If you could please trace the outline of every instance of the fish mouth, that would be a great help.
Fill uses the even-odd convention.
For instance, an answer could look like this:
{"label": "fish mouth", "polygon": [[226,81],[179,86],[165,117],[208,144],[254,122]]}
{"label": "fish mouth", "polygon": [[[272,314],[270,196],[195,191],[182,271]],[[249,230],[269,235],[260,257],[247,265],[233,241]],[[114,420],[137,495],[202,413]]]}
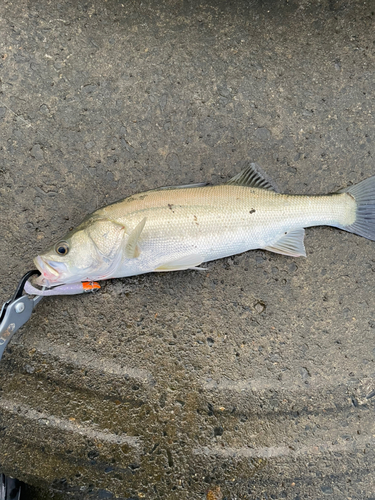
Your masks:
{"label": "fish mouth", "polygon": [[44,286],[51,287],[49,286],[57,284],[61,282],[62,274],[65,269],[66,271],[66,265],[59,262],[49,261],[41,256],[37,256],[34,260],[35,265],[41,274],[34,282],[39,285]]}

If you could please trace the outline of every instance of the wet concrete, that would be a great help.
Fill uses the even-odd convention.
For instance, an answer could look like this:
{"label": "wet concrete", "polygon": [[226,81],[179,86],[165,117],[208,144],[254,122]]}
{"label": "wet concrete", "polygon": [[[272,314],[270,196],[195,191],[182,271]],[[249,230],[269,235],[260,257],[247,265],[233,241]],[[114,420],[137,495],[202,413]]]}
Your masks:
{"label": "wet concrete", "polygon": [[[17,334],[0,365],[0,469],[44,491],[48,498],[97,499],[101,498],[152,499],[337,499],[375,498],[374,449],[375,329],[374,297],[375,243],[329,227],[306,230],[307,259],[293,259],[258,250],[208,264],[206,273],[189,271],[108,281],[96,295],[44,299],[27,325]],[[257,161],[286,193],[328,193],[374,174],[375,3],[350,1],[213,2],[17,1],[2,0],[0,24],[0,107],[1,299],[10,297],[21,274],[33,267],[32,258],[99,206],[153,187],[205,181],[224,182],[239,171],[243,160]]]}

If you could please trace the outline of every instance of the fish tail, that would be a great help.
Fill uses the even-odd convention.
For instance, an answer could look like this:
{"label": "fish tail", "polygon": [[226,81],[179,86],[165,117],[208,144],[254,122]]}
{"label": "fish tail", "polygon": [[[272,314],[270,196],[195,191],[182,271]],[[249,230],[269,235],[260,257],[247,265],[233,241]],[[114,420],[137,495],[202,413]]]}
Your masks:
{"label": "fish tail", "polygon": [[340,190],[340,193],[347,193],[356,201],[356,218],[352,224],[339,226],[345,230],[351,232],[371,240],[375,240],[375,175],[353,186]]}

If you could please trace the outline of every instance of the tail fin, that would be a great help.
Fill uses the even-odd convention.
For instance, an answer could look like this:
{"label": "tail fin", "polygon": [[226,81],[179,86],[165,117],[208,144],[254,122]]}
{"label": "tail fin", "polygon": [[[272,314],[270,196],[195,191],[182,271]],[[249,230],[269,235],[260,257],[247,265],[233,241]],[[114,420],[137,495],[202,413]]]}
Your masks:
{"label": "tail fin", "polygon": [[375,241],[375,175],[353,186],[340,190],[339,193],[347,193],[355,199],[357,205],[356,218],[355,222],[348,226],[340,226],[345,230]]}

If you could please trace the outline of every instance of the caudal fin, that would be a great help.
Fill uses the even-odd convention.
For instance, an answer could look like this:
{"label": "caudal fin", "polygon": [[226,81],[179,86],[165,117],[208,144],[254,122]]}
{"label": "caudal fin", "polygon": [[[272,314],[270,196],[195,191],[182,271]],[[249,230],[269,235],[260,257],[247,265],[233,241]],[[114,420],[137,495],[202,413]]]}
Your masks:
{"label": "caudal fin", "polygon": [[371,240],[375,240],[375,175],[353,186],[340,190],[340,194],[345,192],[352,196],[355,200],[357,205],[355,222],[348,226],[340,226],[345,230],[359,235]]}

